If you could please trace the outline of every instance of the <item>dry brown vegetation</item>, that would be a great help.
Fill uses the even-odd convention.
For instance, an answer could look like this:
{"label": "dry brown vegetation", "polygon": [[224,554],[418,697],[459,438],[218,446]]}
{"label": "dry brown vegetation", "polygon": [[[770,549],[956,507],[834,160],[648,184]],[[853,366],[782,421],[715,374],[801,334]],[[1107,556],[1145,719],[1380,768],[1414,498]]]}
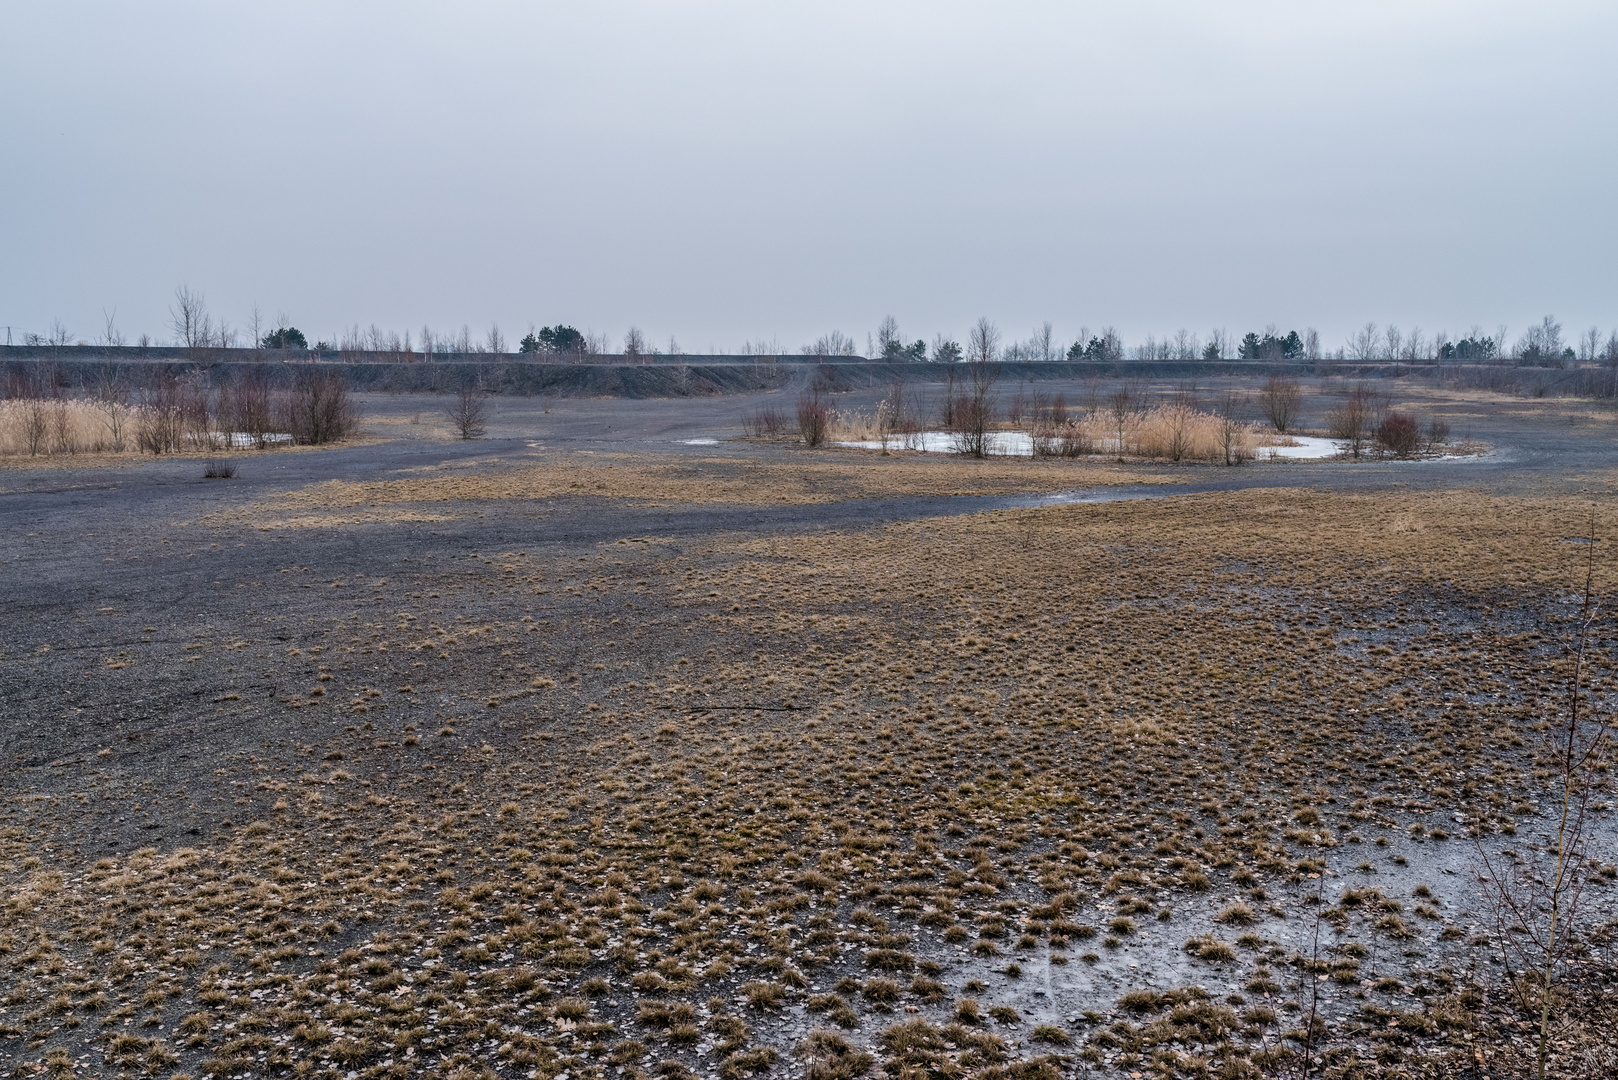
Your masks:
{"label": "dry brown vegetation", "polygon": [[1092,486],[1174,483],[1173,478],[1128,471],[1103,464],[1079,467],[1059,462],[1000,459],[969,461],[953,458],[884,458],[860,451],[836,451],[789,463],[722,457],[657,461],[630,454],[583,454],[522,468],[490,469],[490,462],[463,462],[422,470],[423,475],[397,480],[362,482],[332,481],[290,492],[252,508],[243,519],[263,524],[357,520],[352,511],[381,507],[546,499],[581,496],[636,500],[649,505],[712,503],[757,504],[816,504],[851,498],[1035,493]]}
{"label": "dry brown vegetation", "polygon": [[[214,1076],[719,1076],[729,1080],[799,1067],[815,1080],[864,1076],[1257,1076],[1294,1068],[1306,1039],[1327,1076],[1512,1074],[1519,1017],[1495,994],[1487,935],[1435,866],[1469,835],[1492,842],[1535,822],[1538,736],[1562,678],[1558,620],[1593,511],[1585,500],[1254,492],[933,519],[850,534],[717,540],[683,550],[629,538],[567,564],[512,550],[347,586],[377,603],[312,614],[338,634],[317,653],[242,642],[241,659],[280,673],[273,703],[219,699],[222,722],[266,708],[295,717],[296,737],[248,738],[216,758],[212,787],[188,789],[120,769],[109,748],[63,759],[36,788],[10,789],[0,812],[0,1049],[26,1072]],[[589,482],[608,498],[738,497],[735,477],[625,461],[315,489],[288,506],[535,497]],[[1588,981],[1552,1055],[1559,1075],[1610,1075],[1611,965],[1595,933],[1575,975]],[[59,853],[109,815],[187,806],[214,823],[202,841],[74,862]],[[961,472],[881,464],[855,485],[963,487]],[[813,501],[813,468],[781,468],[767,483]],[[1038,1005],[1025,988],[1051,978],[1083,989]],[[971,474],[1014,486],[1036,464]],[[1316,993],[1326,998],[1313,1034],[1300,1028]],[[1618,536],[1618,513],[1594,510],[1600,533]]]}

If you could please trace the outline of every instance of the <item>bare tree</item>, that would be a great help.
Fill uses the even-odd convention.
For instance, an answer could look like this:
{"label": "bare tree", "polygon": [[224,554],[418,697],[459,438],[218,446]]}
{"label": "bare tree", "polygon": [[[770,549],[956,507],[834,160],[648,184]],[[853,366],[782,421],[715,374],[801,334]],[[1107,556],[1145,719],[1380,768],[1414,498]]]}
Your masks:
{"label": "bare tree", "polygon": [[506,352],[506,342],[497,324],[492,324],[486,336],[486,347],[488,352],[494,354],[502,354]]}
{"label": "bare tree", "polygon": [[446,407],[446,415],[462,440],[469,440],[481,437],[485,433],[488,414],[487,393],[474,382],[468,381],[461,389],[456,396]]}
{"label": "bare tree", "polygon": [[1426,351],[1427,345],[1421,329],[1418,325],[1412,329],[1405,339],[1401,357],[1408,362],[1418,362],[1427,359]]}
{"label": "bare tree", "polygon": [[1046,320],[1035,333],[1032,339],[1034,348],[1042,362],[1049,362],[1054,359],[1056,349],[1052,323]]}
{"label": "bare tree", "polygon": [[1591,793],[1601,782],[1612,731],[1612,715],[1587,701],[1586,683],[1597,680],[1591,671],[1602,620],[1593,589],[1596,541],[1592,516],[1587,562],[1576,637],[1570,649],[1571,669],[1549,748],[1555,759],[1555,770],[1550,781],[1555,817],[1554,838],[1541,854],[1522,861],[1506,854],[1492,858],[1478,842],[1476,852],[1485,901],[1494,918],[1494,936],[1520,1004],[1529,1011],[1538,999],[1537,1077],[1545,1080],[1556,982],[1577,941],[1582,892],[1590,877],[1592,840],[1589,816]]}
{"label": "bare tree", "polygon": [[638,328],[630,327],[625,336],[623,350],[625,357],[631,360],[638,360],[646,351],[646,344],[644,336]]}
{"label": "bare tree", "polygon": [[1271,377],[1262,386],[1260,392],[1260,404],[1265,416],[1277,432],[1284,433],[1297,422],[1302,396],[1301,388],[1296,379]]}
{"label": "bare tree", "polygon": [[868,345],[868,351],[885,360],[893,360],[898,358],[903,349],[903,344],[896,319],[891,314],[884,317],[877,330],[874,345],[874,349]]}
{"label": "bare tree", "polygon": [[1313,328],[1307,328],[1304,337],[1304,358],[1310,362],[1319,361],[1322,357],[1319,332]]}
{"label": "bare tree", "polygon": [[101,345],[108,350],[125,345],[125,339],[117,327],[115,319],[116,309],[109,313],[104,310],[104,322],[101,337]]}
{"label": "bare tree", "polygon": [[980,317],[968,335],[966,360],[970,363],[986,365],[991,364],[997,359],[1001,337],[1000,332],[989,319]]}
{"label": "bare tree", "polygon": [[1580,338],[1579,351],[1579,358],[1582,362],[1591,363],[1597,360],[1601,346],[1601,334],[1599,328],[1592,325]]}
{"label": "bare tree", "polygon": [[59,319],[53,319],[45,342],[55,351],[72,344],[73,335],[69,328]]}
{"label": "bare tree", "polygon": [[1389,324],[1384,331],[1384,347],[1383,358],[1390,360],[1396,360],[1400,359],[1403,336],[1396,325]]}
{"label": "bare tree", "polygon": [[1347,347],[1350,357],[1361,362],[1376,360],[1379,344],[1377,323],[1368,321],[1362,328],[1350,337]]}
{"label": "bare tree", "polygon": [[803,347],[802,351],[804,355],[822,357],[854,354],[855,344],[854,340],[839,331],[834,331],[818,338],[812,343]]}
{"label": "bare tree", "polygon": [[262,348],[263,328],[263,317],[260,309],[256,302],[251,307],[248,320],[248,327],[252,340],[249,347],[256,350]]}
{"label": "bare tree", "polygon": [[191,290],[188,285],[183,284],[175,291],[175,303],[170,309],[170,326],[180,344],[191,350],[205,348],[210,344],[212,336],[211,320],[206,311],[204,297],[200,292]]}

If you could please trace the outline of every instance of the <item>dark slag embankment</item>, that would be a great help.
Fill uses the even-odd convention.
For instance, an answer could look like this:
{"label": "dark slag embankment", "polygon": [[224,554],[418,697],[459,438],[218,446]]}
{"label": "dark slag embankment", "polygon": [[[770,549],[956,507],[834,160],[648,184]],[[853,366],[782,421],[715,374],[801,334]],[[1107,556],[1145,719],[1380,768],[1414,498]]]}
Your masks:
{"label": "dark slag embankment", "polygon": [[[429,360],[391,353],[297,354],[245,349],[206,349],[0,346],[0,379],[6,384],[44,379],[64,393],[90,392],[111,378],[134,390],[147,388],[163,375],[204,379],[219,387],[258,371],[284,386],[309,370],[338,371],[355,391],[394,393],[452,393],[470,384],[500,395],[572,397],[679,398],[756,393],[818,384],[834,392],[890,385],[941,382],[948,369],[931,363],[890,363],[858,357],[688,355],[641,358],[601,355],[579,361],[535,360],[463,354]],[[1590,373],[1582,369],[1564,371],[1499,367],[1381,363],[1232,361],[1082,362],[1009,362],[998,365],[1001,383],[1132,379],[1185,381],[1280,376],[1299,378],[1331,376],[1347,380],[1417,377],[1521,391],[1524,378],[1535,379],[1536,396],[1589,393]]]}

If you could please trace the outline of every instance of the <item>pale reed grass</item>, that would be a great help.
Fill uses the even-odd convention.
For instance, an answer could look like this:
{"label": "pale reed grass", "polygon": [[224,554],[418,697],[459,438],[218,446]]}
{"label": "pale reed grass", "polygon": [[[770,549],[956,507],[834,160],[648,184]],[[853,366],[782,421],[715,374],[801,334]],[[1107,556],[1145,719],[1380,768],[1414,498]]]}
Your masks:
{"label": "pale reed grass", "polygon": [[121,405],[117,416],[100,403],[79,399],[13,399],[0,402],[0,456],[107,453],[115,448],[114,428],[123,432],[124,450],[134,450],[133,433],[137,423],[137,410]]}

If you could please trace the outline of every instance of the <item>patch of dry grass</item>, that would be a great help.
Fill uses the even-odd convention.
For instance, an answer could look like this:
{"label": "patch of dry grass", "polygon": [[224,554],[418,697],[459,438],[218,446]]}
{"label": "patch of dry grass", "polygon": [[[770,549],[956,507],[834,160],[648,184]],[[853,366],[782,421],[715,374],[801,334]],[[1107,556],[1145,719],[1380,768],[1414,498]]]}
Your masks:
{"label": "patch of dry grass", "polygon": [[[1562,678],[1553,614],[1583,552],[1561,538],[1589,530],[1588,501],[1259,491],[934,519],[848,534],[721,539],[685,551],[617,543],[570,565],[509,551],[399,583],[350,581],[394,614],[363,619],[331,600],[335,644],[281,684],[305,737],[271,744],[254,737],[217,758],[216,788],[176,790],[92,755],[51,771],[68,785],[12,786],[0,808],[0,1047],[43,1066],[58,1052],[106,1071],[499,1075],[757,1073],[794,1054],[818,1077],[858,1076],[880,1058],[889,1073],[1057,1075],[1042,1047],[1113,1070],[1252,1075],[1296,1059],[1295,987],[1324,979],[1337,1004],[1333,1065],[1393,1073],[1416,1055],[1469,1055],[1514,1021],[1482,1019],[1483,992],[1465,972],[1485,955],[1452,902],[1421,894],[1433,914],[1408,919],[1382,884],[1339,880],[1391,836],[1413,860],[1430,847],[1498,836],[1535,817],[1536,729]],[[1147,935],[1168,936],[1195,983],[1243,987],[1231,996],[1190,984],[1077,1003],[1039,1020],[1018,1018],[1012,970],[1035,969],[1098,927],[1116,937],[1084,961],[1118,970]],[[70,861],[61,835],[107,814],[207,797],[235,822],[199,843]],[[345,506],[527,496],[573,480],[550,466],[506,475],[319,488],[293,498]],[[739,473],[597,465],[582,472],[597,491],[726,493],[783,481],[786,466]],[[835,464],[826,481],[853,487],[1029,475]],[[1276,938],[1313,917],[1306,900],[1332,866],[1321,914],[1334,952],[1315,959]],[[789,1038],[782,1010],[796,1004],[840,1030]],[[1412,822],[1452,823],[1456,837],[1402,840]],[[446,726],[420,741],[403,715]],[[1598,528],[1613,536],[1618,512],[1597,505]],[[241,659],[291,664],[283,647]]]}
{"label": "patch of dry grass", "polygon": [[1090,486],[1171,483],[1172,479],[1107,466],[998,458],[989,460],[886,458],[858,451],[823,451],[789,463],[715,457],[662,462],[629,455],[582,456],[498,471],[456,466],[431,475],[372,482],[331,481],[287,492],[248,511],[272,524],[294,511],[324,512],[402,503],[419,505],[576,497],[635,500],[650,506],[682,504],[815,504],[855,498],[1010,494],[1067,490]]}

